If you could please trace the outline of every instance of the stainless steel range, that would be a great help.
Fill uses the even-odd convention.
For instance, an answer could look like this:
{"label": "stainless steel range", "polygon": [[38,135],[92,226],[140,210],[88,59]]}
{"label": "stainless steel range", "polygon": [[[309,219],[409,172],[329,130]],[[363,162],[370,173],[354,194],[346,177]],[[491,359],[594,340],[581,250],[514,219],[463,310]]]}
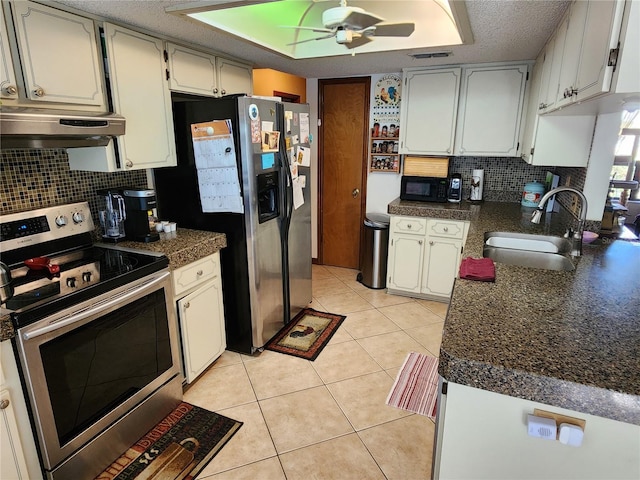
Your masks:
{"label": "stainless steel range", "polygon": [[77,203],[3,216],[0,227],[1,260],[9,269],[14,295],[6,301],[16,332],[13,343],[39,449],[41,463],[47,479],[93,478],[174,408],[182,400],[182,394],[175,315],[171,303],[171,285],[166,256],[92,243],[91,236],[94,226],[87,203]]}

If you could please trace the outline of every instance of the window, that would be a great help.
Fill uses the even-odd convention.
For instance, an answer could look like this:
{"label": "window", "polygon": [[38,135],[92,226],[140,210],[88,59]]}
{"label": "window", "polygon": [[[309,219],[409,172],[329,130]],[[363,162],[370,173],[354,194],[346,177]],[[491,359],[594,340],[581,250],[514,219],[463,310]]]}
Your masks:
{"label": "window", "polygon": [[610,197],[617,200],[624,206],[628,199],[640,200],[640,190],[637,186],[631,188],[622,181],[640,181],[640,109],[632,112],[627,111],[623,112],[622,123],[620,134],[616,147],[614,163],[612,168],[610,177],[612,184],[610,191]]}

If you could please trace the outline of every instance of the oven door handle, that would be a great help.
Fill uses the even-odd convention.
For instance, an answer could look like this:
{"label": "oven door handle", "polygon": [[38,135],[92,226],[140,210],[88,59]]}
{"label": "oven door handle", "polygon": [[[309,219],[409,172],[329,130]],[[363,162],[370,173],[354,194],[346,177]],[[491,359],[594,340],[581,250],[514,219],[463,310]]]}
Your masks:
{"label": "oven door handle", "polygon": [[152,290],[157,283],[163,282],[170,272],[164,272],[163,274],[156,277],[140,286],[136,286],[126,290],[115,296],[99,302],[95,304],[53,321],[45,326],[22,334],[23,339],[26,341],[81,321],[88,317],[99,313],[131,297],[136,296],[148,290]]}

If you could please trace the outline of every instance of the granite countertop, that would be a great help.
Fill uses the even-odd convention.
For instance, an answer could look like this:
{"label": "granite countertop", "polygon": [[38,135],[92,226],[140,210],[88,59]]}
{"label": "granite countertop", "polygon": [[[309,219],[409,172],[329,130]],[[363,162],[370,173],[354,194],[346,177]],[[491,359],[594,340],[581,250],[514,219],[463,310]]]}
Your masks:
{"label": "granite countertop", "polygon": [[117,242],[116,246],[148,251],[158,253],[162,253],[168,257],[170,270],[174,270],[181,267],[212,254],[227,246],[225,234],[221,233],[187,229],[183,228],[179,228],[174,232],[167,233],[161,232],[159,241],[146,243],[130,241]]}
{"label": "granite countertop", "polygon": [[[178,228],[176,232],[160,233],[160,240],[155,242],[147,243],[128,241],[118,242],[115,246],[164,254],[168,257],[170,270],[174,270],[202,258],[212,254],[226,247],[226,235],[222,233],[210,232]],[[0,309],[0,341],[11,339],[15,334],[9,310]]]}
{"label": "granite countertop", "polygon": [[[496,283],[456,279],[444,328],[440,356],[439,374],[450,381],[498,393],[634,424],[640,424],[640,242],[599,241],[583,246],[583,255],[575,261],[576,269],[571,272],[543,270],[496,263]],[[485,231],[507,231],[561,235],[567,227],[567,215],[562,213],[546,214],[540,226],[529,222],[532,209],[521,207],[519,203],[487,202],[469,206],[471,222],[463,256],[481,258]],[[412,205],[397,201],[389,213],[411,215]],[[448,208],[440,210],[440,218],[446,215]]]}

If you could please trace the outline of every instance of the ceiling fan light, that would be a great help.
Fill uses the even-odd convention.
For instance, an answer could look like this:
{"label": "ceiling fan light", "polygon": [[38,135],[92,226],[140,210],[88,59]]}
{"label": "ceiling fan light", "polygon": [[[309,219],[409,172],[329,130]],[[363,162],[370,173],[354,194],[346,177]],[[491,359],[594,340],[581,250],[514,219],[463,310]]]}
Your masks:
{"label": "ceiling fan light", "polygon": [[348,29],[339,29],[336,33],[336,42],[339,44],[343,44],[350,43],[353,39],[353,31],[352,31]]}

